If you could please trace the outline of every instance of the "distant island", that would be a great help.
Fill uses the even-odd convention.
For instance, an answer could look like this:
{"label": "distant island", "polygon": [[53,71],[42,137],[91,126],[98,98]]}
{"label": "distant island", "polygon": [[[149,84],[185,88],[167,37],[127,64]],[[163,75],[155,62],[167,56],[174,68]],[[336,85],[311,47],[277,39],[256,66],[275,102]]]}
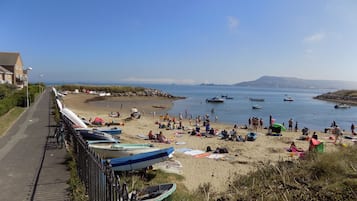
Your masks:
{"label": "distant island", "polygon": [[242,82],[234,84],[235,86],[250,87],[275,88],[289,88],[312,89],[357,89],[357,82],[348,81],[330,80],[310,80],[291,77],[266,76],[263,76],[257,79],[258,80]]}
{"label": "distant island", "polygon": [[322,100],[331,102],[349,104],[347,105],[352,105],[356,106],[357,104],[357,90],[338,90],[340,91],[330,92],[314,97],[314,99]]}

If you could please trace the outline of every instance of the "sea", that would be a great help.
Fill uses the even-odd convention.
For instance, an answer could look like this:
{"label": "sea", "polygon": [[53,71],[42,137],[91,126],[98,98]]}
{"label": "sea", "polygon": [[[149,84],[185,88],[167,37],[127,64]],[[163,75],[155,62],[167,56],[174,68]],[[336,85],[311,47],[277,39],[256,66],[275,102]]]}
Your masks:
{"label": "sea", "polygon": [[[314,130],[323,131],[335,121],[341,128],[349,132],[352,122],[356,125],[357,119],[357,107],[353,107],[346,109],[334,109],[335,103],[314,99],[315,96],[334,90],[320,89],[303,89],[281,88],[264,88],[242,87],[230,85],[175,85],[148,84],[140,86],[158,89],[176,96],[182,96],[187,98],[175,101],[173,107],[167,112],[172,115],[186,114],[193,117],[209,115],[212,121],[216,118],[220,123],[243,125],[248,124],[248,118],[253,117],[262,118],[266,126],[269,121],[270,114],[275,122],[287,125],[290,118],[294,120],[294,128],[297,121],[299,130],[305,127]],[[222,95],[234,98],[232,99],[227,99],[222,103],[207,103],[206,99],[214,97],[221,97]],[[253,102],[248,98],[262,98],[265,102]],[[258,105],[262,107],[261,109],[252,109],[252,105]],[[283,101],[287,97],[291,97],[294,101]]]}
{"label": "sea", "polygon": [[[357,105],[347,109],[334,109],[336,103],[319,100],[312,98],[318,95],[329,92],[336,91],[332,89],[307,89],[285,88],[265,88],[243,87],[231,85],[188,85],[162,84],[108,83],[85,83],[93,85],[120,85],[137,86],[158,89],[176,96],[181,96],[187,98],[174,101],[173,107],[167,112],[174,117],[180,114],[195,117],[199,116],[209,115],[211,120],[217,119],[218,122],[228,124],[247,125],[249,118],[254,117],[263,118],[264,125],[268,125],[270,114],[275,122],[287,125],[290,118],[294,121],[294,128],[297,121],[299,130],[306,127],[311,130],[322,131],[330,126],[334,120],[343,130],[349,131],[352,123],[357,125]],[[234,98],[232,99],[227,99],[222,103],[207,103],[206,100],[213,97],[221,97],[222,95]],[[252,102],[248,98],[262,98],[265,102]],[[252,109],[252,105],[258,105],[262,107],[261,109]],[[48,85],[60,85],[64,83],[45,83]],[[294,101],[283,101],[287,97],[291,97]]]}

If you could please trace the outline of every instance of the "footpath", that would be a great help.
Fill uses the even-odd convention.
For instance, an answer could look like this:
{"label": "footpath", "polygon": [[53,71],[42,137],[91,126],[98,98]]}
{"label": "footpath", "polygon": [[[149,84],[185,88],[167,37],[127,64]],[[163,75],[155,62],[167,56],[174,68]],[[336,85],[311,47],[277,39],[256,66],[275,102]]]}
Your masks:
{"label": "footpath", "polygon": [[40,201],[44,200],[49,201],[63,201],[70,200],[68,190],[69,186],[67,182],[71,176],[66,166],[67,153],[65,147],[58,146],[56,140],[53,136],[57,125],[53,118],[52,111],[51,90],[46,89],[34,104],[29,107],[0,139],[0,200],[9,201]]}

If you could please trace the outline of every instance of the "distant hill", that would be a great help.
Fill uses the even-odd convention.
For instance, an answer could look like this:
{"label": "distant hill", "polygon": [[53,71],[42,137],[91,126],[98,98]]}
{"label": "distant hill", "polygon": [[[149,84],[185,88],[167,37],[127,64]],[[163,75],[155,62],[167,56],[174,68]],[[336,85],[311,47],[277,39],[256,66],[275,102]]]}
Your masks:
{"label": "distant hill", "polygon": [[299,88],[310,89],[314,88],[323,89],[357,89],[357,82],[332,80],[309,80],[291,77],[264,76],[263,76],[258,79],[253,81],[251,81],[241,82],[233,85],[237,86],[254,87],[277,88]]}

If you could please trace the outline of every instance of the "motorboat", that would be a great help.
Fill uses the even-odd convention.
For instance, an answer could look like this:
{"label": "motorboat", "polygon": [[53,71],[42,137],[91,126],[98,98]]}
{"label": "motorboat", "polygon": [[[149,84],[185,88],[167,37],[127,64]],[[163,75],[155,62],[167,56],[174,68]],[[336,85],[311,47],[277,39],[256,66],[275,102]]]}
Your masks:
{"label": "motorboat", "polygon": [[295,100],[291,97],[289,96],[287,97],[286,97],[282,100],[287,101],[293,101]]}
{"label": "motorboat", "polygon": [[346,104],[337,104],[333,107],[336,109],[346,109],[351,108],[351,106]]}
{"label": "motorboat", "polygon": [[257,102],[263,102],[266,100],[263,98],[249,98],[250,101]]}
{"label": "motorboat", "polygon": [[206,102],[211,103],[223,103],[224,101],[224,99],[222,98],[216,97],[212,97],[214,98],[206,99]]}
{"label": "motorboat", "polygon": [[254,105],[253,104],[252,109],[262,109],[263,107],[259,105]]}

